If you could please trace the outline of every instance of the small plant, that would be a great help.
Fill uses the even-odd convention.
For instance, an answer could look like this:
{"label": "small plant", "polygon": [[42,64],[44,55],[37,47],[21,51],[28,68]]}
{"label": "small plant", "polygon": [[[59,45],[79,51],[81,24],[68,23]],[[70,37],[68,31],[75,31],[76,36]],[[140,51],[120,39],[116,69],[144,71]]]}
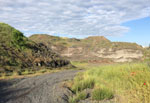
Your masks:
{"label": "small plant", "polygon": [[98,88],[100,89],[95,89],[92,93],[92,99],[97,100],[111,99],[113,98],[113,92],[111,90],[104,88],[102,89]]}
{"label": "small plant", "polygon": [[87,95],[85,92],[79,92],[74,96],[69,98],[69,103],[76,103],[80,101],[81,100],[82,100],[86,99]]}
{"label": "small plant", "polygon": [[48,70],[44,69],[42,69],[37,72],[41,73],[44,73]]}
{"label": "small plant", "polygon": [[35,72],[31,70],[26,69],[25,71],[21,71],[20,75],[25,75],[34,74]]}

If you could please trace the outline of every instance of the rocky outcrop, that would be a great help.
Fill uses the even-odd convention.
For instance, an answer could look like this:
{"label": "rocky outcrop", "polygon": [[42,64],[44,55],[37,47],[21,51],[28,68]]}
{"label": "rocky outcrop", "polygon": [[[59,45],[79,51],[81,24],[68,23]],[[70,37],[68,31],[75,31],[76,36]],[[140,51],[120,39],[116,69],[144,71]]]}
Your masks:
{"label": "rocky outcrop", "polygon": [[95,60],[102,59],[108,59],[114,62],[131,62],[135,60],[139,60],[143,57],[143,53],[142,50],[126,49],[124,49],[116,50],[103,48],[96,51],[85,51],[87,50],[81,47],[76,47],[78,48],[68,48],[63,51],[60,52],[61,56],[63,56],[69,58],[73,60],[80,60],[80,59],[84,60],[88,59],[86,60],[90,60],[93,59],[91,60],[97,59]]}
{"label": "rocky outcrop", "polygon": [[143,55],[142,51],[138,50],[128,49],[115,50],[111,49],[106,50],[105,48],[103,49],[102,49],[94,53],[94,51],[92,54],[98,57],[103,58],[110,59],[114,61],[115,62],[131,62],[131,61],[140,59],[144,56]]}

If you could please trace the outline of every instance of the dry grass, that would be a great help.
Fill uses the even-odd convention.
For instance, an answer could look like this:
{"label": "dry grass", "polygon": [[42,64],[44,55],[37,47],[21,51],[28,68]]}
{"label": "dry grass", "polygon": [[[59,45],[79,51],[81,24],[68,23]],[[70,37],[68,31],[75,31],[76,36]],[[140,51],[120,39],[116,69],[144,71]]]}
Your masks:
{"label": "dry grass", "polygon": [[41,70],[34,72],[25,71],[21,73],[21,74],[20,76],[17,72],[13,72],[12,75],[8,76],[4,73],[3,74],[0,78],[0,80],[7,79],[21,78],[26,77],[31,77],[40,75],[45,74],[57,72],[61,71],[64,69],[60,70],[58,69],[54,70],[42,69]]}

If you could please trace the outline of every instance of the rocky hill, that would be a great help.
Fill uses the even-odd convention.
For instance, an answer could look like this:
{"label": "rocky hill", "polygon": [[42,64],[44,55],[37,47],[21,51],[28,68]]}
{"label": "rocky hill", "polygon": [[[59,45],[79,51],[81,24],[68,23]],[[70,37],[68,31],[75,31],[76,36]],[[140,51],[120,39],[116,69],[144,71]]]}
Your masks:
{"label": "rocky hill", "polygon": [[60,56],[52,50],[42,43],[36,43],[30,40],[26,37],[18,30],[17,30],[9,25],[4,23],[0,23],[0,62],[0,74],[5,73],[13,72],[15,71],[20,72],[26,70],[24,69],[36,70],[41,68],[39,67],[44,67],[49,68],[51,69],[68,65],[71,65],[69,61]]}
{"label": "rocky hill", "polygon": [[104,37],[102,36],[93,36],[83,39],[69,38],[65,38],[59,37],[43,34],[35,34],[28,38],[31,40],[32,40],[37,43],[42,43],[46,45],[56,52],[60,54],[62,55],[60,56],[66,57],[71,60],[79,60],[83,61],[84,60],[88,61],[103,62],[130,62],[136,60],[141,60],[143,56],[143,47],[135,43],[121,42],[112,42]]}

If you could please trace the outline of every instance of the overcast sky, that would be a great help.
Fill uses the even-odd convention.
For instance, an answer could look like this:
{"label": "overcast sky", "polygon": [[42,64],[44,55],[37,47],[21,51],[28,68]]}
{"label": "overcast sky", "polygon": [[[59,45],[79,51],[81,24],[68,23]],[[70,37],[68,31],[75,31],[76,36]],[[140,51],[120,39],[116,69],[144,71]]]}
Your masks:
{"label": "overcast sky", "polygon": [[[128,34],[132,28],[130,25],[124,25],[124,23],[127,23],[134,20],[137,20],[145,18],[150,17],[150,0],[0,0],[0,22],[4,22],[9,24],[23,32],[24,32],[26,36],[28,36],[34,33],[47,33],[53,35],[59,34],[60,36],[75,37],[85,37],[95,35],[100,35],[114,37],[128,35]],[[149,19],[148,22],[150,22]]]}

